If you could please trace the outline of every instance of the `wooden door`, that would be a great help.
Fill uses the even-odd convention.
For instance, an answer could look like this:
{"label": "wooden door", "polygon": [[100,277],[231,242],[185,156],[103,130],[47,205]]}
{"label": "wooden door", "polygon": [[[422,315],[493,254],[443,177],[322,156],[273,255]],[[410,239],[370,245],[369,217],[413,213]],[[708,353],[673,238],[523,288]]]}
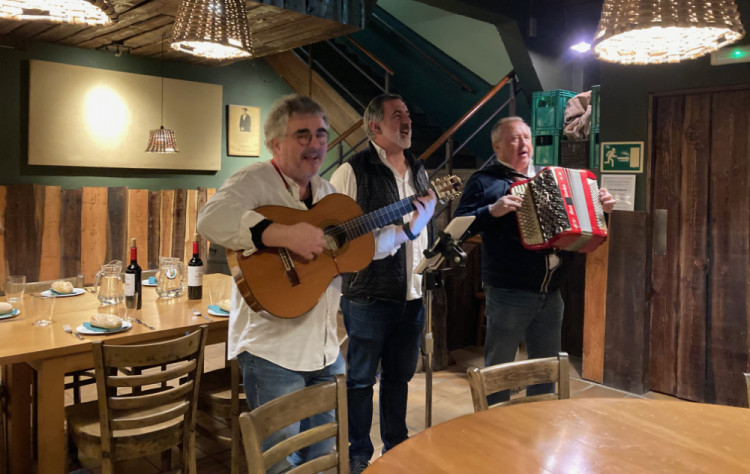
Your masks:
{"label": "wooden door", "polygon": [[666,252],[654,247],[651,257],[652,298],[651,302],[650,379],[653,390],[692,400],[743,406],[747,403],[742,373],[748,371],[748,339],[750,316],[750,159],[750,88],[725,91],[678,94],[654,98],[652,125],[653,146],[652,150],[651,209],[652,217],[666,211]]}

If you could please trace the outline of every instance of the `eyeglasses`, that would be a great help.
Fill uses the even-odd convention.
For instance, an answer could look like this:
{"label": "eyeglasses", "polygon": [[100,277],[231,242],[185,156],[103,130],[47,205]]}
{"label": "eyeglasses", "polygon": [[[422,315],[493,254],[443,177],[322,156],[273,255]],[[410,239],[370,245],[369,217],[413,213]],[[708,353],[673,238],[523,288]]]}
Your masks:
{"label": "eyeglasses", "polygon": [[302,146],[308,146],[312,141],[313,136],[317,139],[319,143],[327,143],[329,136],[328,130],[324,129],[319,129],[314,133],[307,129],[303,129],[293,133],[290,135],[286,135],[295,139]]}

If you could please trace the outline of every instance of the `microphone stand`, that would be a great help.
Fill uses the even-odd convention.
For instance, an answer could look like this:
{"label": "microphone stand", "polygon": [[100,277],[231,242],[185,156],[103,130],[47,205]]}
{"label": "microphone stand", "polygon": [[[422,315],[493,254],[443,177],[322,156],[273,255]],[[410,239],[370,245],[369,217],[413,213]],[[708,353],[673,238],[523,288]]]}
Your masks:
{"label": "microphone stand", "polygon": [[[426,384],[425,427],[430,428],[432,421],[432,372],[434,345],[432,330],[433,302],[433,291],[442,287],[443,283],[440,267],[443,261],[447,262],[447,267],[456,266],[465,266],[467,256],[460,246],[460,241],[454,238],[448,233],[441,231],[435,245],[430,249],[424,251],[425,257],[417,268],[417,273],[423,266],[423,292],[426,296],[425,358],[425,380]],[[459,235],[463,234],[462,230]]]}

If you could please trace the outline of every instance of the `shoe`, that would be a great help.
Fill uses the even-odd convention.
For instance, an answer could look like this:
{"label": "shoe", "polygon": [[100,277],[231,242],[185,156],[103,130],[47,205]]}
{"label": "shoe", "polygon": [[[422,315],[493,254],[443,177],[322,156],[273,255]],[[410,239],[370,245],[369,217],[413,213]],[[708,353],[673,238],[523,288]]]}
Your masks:
{"label": "shoe", "polygon": [[369,465],[369,461],[365,459],[359,458],[350,459],[350,474],[359,474],[363,472]]}

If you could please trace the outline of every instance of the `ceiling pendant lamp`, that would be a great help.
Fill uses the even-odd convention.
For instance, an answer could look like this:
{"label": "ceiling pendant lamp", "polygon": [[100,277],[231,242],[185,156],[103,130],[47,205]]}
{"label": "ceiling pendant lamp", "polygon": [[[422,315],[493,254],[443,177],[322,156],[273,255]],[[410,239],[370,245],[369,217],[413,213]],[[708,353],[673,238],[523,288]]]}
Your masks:
{"label": "ceiling pendant lamp", "polygon": [[711,53],[742,38],[745,32],[734,0],[605,0],[599,25],[592,45],[595,57],[603,61],[624,64],[649,64],[672,63],[695,58]]}
{"label": "ceiling pendant lamp", "polygon": [[181,0],[174,26],[171,44],[172,49],[201,57],[212,59],[234,59],[250,57],[252,52],[248,21],[244,0]]}
{"label": "ceiling pendant lamp", "polygon": [[149,135],[149,139],[147,147],[145,151],[149,153],[176,153],[180,151],[176,142],[175,132],[169,129],[165,129],[163,124],[164,98],[164,73],[163,69],[164,57],[164,38],[162,38],[161,55],[161,125],[160,129],[150,130]]}
{"label": "ceiling pendant lamp", "polygon": [[117,15],[110,0],[0,0],[0,19],[6,19],[22,21],[37,21],[83,25],[107,25],[117,20]]}

